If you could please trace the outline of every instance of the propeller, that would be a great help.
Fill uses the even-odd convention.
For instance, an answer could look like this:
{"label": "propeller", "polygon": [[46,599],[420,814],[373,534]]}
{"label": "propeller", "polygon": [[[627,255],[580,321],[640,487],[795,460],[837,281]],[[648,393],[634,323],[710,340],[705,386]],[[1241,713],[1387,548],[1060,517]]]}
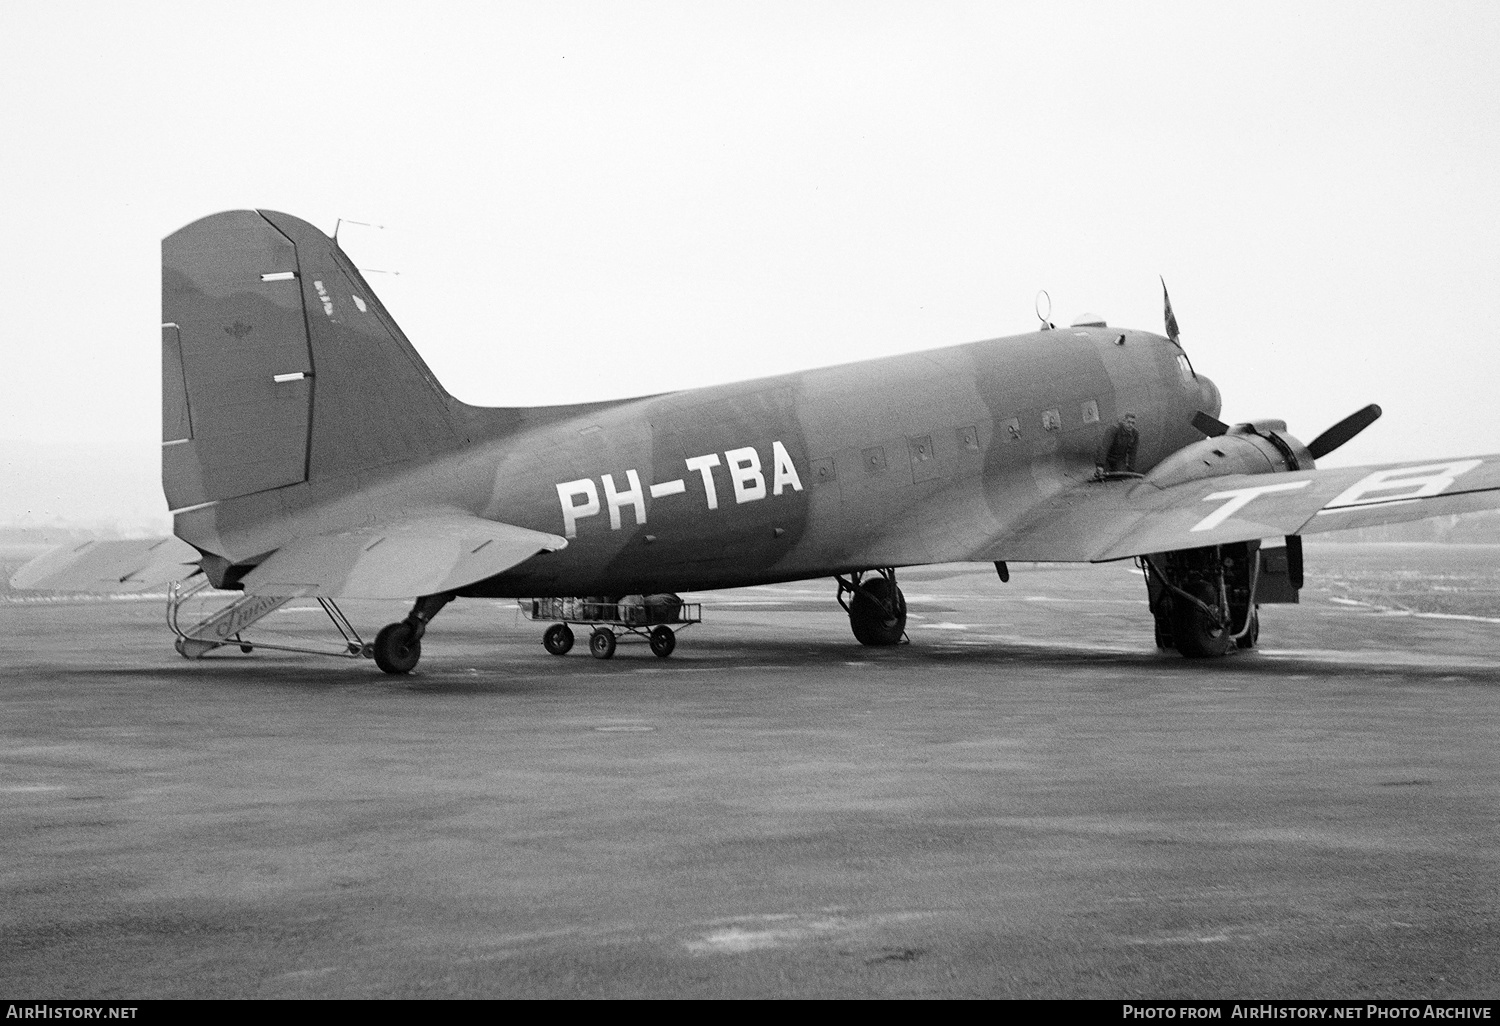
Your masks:
{"label": "propeller", "polygon": [[[1308,453],[1315,459],[1319,459],[1348,442],[1381,416],[1383,410],[1376,404],[1370,404],[1343,419],[1326,430],[1306,446]],[[1202,411],[1195,411],[1191,421],[1193,427],[1207,437],[1222,436],[1231,430],[1230,426]],[[1277,429],[1284,429],[1284,423],[1278,421],[1270,423]],[[1264,422],[1256,422],[1259,427]]]}
{"label": "propeller", "polygon": [[1209,437],[1217,437],[1226,434],[1229,429],[1228,425],[1201,411],[1196,411],[1191,422],[1194,428]]}
{"label": "propeller", "polygon": [[[1305,447],[1315,461],[1322,458],[1351,440],[1381,416],[1383,410],[1376,404],[1370,404],[1341,420],[1323,432]],[[1196,411],[1191,421],[1194,428],[1208,437],[1219,437],[1230,431],[1230,426],[1203,411]],[[1164,278],[1159,275],[1163,289],[1165,331],[1169,340],[1180,348],[1179,331]],[[1275,429],[1285,431],[1285,423],[1275,422]]]}
{"label": "propeller", "polygon": [[1340,421],[1315,438],[1307,447],[1309,452],[1315,459],[1319,459],[1343,445],[1357,435],[1382,415],[1382,409],[1377,404],[1370,404]]}

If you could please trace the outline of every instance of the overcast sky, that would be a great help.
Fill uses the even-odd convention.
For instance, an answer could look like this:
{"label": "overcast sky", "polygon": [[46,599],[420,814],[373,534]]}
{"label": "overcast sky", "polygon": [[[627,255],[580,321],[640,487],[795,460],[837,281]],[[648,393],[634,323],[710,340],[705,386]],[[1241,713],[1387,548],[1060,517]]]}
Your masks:
{"label": "overcast sky", "polygon": [[1161,331],[1160,275],[1166,276],[1189,354],[1223,389],[1225,420],[1283,417],[1304,440],[1365,403],[1380,402],[1387,416],[1327,462],[1353,463],[1500,451],[1495,389],[1500,369],[1500,6],[1484,3],[1098,4],[892,3],[166,4],[0,5],[0,327],[7,379],[0,428],[10,484],[0,517],[99,504],[159,506],[159,241],[181,225],[224,208],[263,207],[294,213],[331,232],[340,217],[388,227],[345,227],[340,236],[368,277],[440,379],[462,400],[493,405],[549,404],[684,388],[1032,330],[1035,292],[1048,289],[1059,324],[1089,310],[1116,324]]}

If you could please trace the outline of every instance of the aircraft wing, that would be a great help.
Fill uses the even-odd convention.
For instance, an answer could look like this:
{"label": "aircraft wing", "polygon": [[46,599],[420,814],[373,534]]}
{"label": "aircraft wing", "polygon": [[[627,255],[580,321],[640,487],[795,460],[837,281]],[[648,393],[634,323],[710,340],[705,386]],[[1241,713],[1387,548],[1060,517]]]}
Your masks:
{"label": "aircraft wing", "polygon": [[1104,561],[1144,554],[1294,534],[1309,534],[1500,507],[1500,454],[1447,460],[1255,475],[1227,475],[1160,487],[1146,480],[1089,482],[1069,487],[1038,506],[1021,524],[993,539],[970,558],[1024,561]]}
{"label": "aircraft wing", "polygon": [[174,536],[143,539],[117,540],[94,540],[58,547],[30,561],[11,577],[10,583],[13,588],[76,592],[117,593],[141,592],[197,573],[200,556],[196,549]]}
{"label": "aircraft wing", "polygon": [[466,514],[438,514],[350,531],[300,537],[284,545],[242,579],[246,594],[301,597],[308,596],[344,598],[410,598],[452,590],[502,572],[543,551],[555,551],[568,545],[564,538]]}

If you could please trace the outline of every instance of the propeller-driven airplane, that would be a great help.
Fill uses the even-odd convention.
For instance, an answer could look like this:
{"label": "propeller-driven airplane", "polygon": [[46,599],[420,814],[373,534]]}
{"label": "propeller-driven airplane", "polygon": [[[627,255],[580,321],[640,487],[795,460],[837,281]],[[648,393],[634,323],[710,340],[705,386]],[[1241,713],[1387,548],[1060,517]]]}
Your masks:
{"label": "propeller-driven airplane", "polygon": [[[555,655],[572,646],[570,622],[627,621],[616,605],[622,596],[664,596],[650,639],[658,656],[672,651],[673,593],[829,577],[860,644],[894,645],[903,638],[907,607],[895,576],[898,567],[962,561],[993,562],[1003,581],[1010,561],[1138,561],[1145,574],[1157,645],[1200,659],[1256,644],[1259,604],[1296,601],[1303,578],[1301,535],[1500,506],[1500,455],[1321,470],[1314,465],[1381,414],[1367,406],[1304,445],[1279,420],[1221,423],[1219,390],[1189,362],[1167,300],[1167,336],[1112,327],[1097,319],[1005,338],[714,387],[602,403],[544,408],[479,408],[457,401],[443,389],[339,245],[303,220],[273,211],[237,210],[206,216],[163,240],[163,482],[176,538],[90,543],[41,556],[12,577],[14,587],[137,592],[182,579],[243,594],[197,626],[179,630],[178,651],[190,657],[243,641],[241,631],[294,597],[317,597],[350,640],[389,674],[412,670],[431,619],[455,597],[556,597],[534,607],[559,621],[544,638]],[[410,613],[364,646],[333,602],[340,598],[415,599]],[[596,623],[589,646],[597,657],[614,654],[614,627]]]}

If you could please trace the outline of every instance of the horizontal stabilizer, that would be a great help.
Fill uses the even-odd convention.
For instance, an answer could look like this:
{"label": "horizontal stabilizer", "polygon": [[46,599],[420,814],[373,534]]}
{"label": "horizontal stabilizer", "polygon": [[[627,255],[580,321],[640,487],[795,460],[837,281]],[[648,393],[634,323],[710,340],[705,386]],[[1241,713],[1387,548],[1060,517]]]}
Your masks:
{"label": "horizontal stabilizer", "polygon": [[192,546],[174,537],[144,539],[92,541],[56,548],[30,561],[10,578],[12,588],[95,593],[125,593],[138,592],[186,578],[197,572],[200,555]]}
{"label": "horizontal stabilizer", "polygon": [[384,599],[417,597],[450,591],[503,572],[541,552],[565,548],[565,538],[460,513],[439,514],[352,531],[301,537],[282,547],[242,579],[247,594]]}
{"label": "horizontal stabilizer", "polygon": [[1097,561],[1287,535],[1319,533],[1500,507],[1500,454],[1447,460],[1250,475],[1226,475],[1190,481],[1163,488],[1147,480],[1090,482],[1068,488],[1043,503],[1015,528],[989,541],[967,558],[981,560]]}

